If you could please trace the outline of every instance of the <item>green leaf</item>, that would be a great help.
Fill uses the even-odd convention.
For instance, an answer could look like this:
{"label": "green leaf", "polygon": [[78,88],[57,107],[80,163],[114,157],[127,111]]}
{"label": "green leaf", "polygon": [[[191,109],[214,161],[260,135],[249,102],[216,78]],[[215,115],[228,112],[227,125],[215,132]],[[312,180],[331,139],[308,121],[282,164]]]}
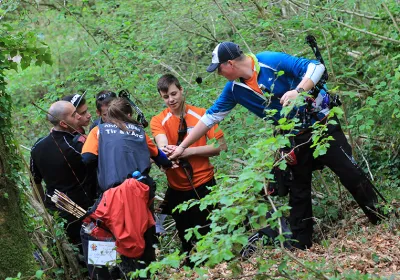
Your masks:
{"label": "green leaf", "polygon": [[238,243],[244,246],[245,245],[248,243],[248,239],[247,235],[234,235],[232,238],[232,242]]}
{"label": "green leaf", "polygon": [[35,276],[37,279],[41,279],[44,273],[44,271],[42,270],[37,270],[35,274]]}
{"label": "green leaf", "polygon": [[277,72],[277,77],[279,77],[283,75],[284,75],[285,72],[282,70]]}
{"label": "green leaf", "polygon": [[147,278],[147,270],[143,269],[141,269],[139,273],[139,276],[143,278]]}
{"label": "green leaf", "polygon": [[283,261],[282,261],[280,265],[278,266],[278,270],[281,274],[282,273],[285,271],[283,270],[287,268],[287,261],[285,260]]}
{"label": "green leaf", "polygon": [[188,230],[184,237],[186,240],[190,240],[192,238],[193,234],[193,230]]}
{"label": "green leaf", "polygon": [[328,240],[323,240],[322,239],[321,244],[324,248],[328,248],[330,244],[330,241]]}
{"label": "green leaf", "polygon": [[379,263],[380,261],[380,260],[379,256],[375,253],[372,254],[372,259],[375,263]]}

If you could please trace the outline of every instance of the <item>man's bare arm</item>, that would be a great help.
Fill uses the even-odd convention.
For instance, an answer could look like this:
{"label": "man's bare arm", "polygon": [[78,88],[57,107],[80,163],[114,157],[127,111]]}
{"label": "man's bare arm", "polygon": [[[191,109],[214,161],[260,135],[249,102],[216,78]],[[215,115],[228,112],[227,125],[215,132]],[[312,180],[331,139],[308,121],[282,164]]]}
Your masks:
{"label": "man's bare arm", "polygon": [[158,134],[158,135],[154,137],[156,143],[158,147],[159,148],[165,152],[167,152],[163,149],[167,146],[168,146],[168,140],[166,135],[164,134]]}
{"label": "man's bare arm", "polygon": [[196,125],[190,132],[190,133],[179,146],[177,146],[173,153],[169,156],[169,159],[172,160],[178,158],[184,151],[187,148],[207,133],[207,132],[210,128],[205,125],[202,121],[199,121]]}
{"label": "man's bare arm", "polygon": [[179,158],[184,158],[196,155],[197,156],[208,157],[212,157],[220,154],[221,151],[226,151],[227,149],[227,145],[225,140],[224,137],[222,137],[218,139],[218,145],[208,145],[196,147],[190,147],[184,150],[184,151],[180,156]]}

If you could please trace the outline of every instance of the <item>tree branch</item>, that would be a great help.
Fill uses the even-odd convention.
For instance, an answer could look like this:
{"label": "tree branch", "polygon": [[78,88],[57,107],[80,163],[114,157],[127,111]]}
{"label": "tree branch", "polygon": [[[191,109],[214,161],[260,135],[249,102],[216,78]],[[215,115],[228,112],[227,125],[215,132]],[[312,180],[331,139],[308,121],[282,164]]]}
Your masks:
{"label": "tree branch", "polygon": [[[384,36],[380,35],[364,30],[357,28],[342,22],[335,19],[330,16],[331,17],[326,17],[326,19],[332,22],[334,22],[340,25],[344,26],[348,28],[362,33],[367,34],[372,36],[383,40],[392,42],[396,43],[400,43],[400,41]],[[292,0],[287,0],[292,3],[301,9],[305,10],[303,11],[309,11],[305,9],[299,4]],[[316,15],[314,12],[310,13],[314,16]]]}
{"label": "tree branch", "polygon": [[237,29],[236,27],[226,14],[220,5],[217,1],[218,0],[214,0],[212,1],[216,4],[223,15],[228,21],[232,27],[235,33],[236,32],[238,34],[243,41],[248,50],[252,53],[251,49],[250,48],[245,40],[241,34]]}
{"label": "tree branch", "polygon": [[399,26],[398,26],[396,21],[392,14],[388,8],[384,1],[382,1],[382,4],[385,9],[389,15],[392,20],[392,21],[398,32],[400,35],[400,30]]}
{"label": "tree branch", "polygon": [[[354,11],[346,10],[331,8],[327,8],[319,6],[318,5],[318,9],[324,10],[327,11],[335,11],[348,14],[373,20],[383,20],[382,18],[369,15],[363,12],[364,13]],[[312,7],[312,5],[307,3],[295,1],[289,1],[298,6],[303,6]]]}
{"label": "tree branch", "polygon": [[[209,37],[200,33],[194,31],[188,30],[180,26],[180,25],[170,18],[170,21],[176,26],[183,31],[188,33],[196,35],[200,37],[202,37],[206,39],[214,42],[218,42],[218,40],[211,34],[214,38]],[[157,1],[157,2],[167,14],[168,13],[171,12],[167,10],[160,1]],[[205,27],[203,26],[202,26],[203,28]]]}
{"label": "tree branch", "polygon": [[328,17],[327,20],[334,22],[338,24],[346,27],[353,30],[369,35],[383,40],[392,42],[397,43],[399,44],[400,42],[399,40],[397,40],[384,36],[380,35],[364,30],[360,29],[344,23],[332,18],[333,17]]}

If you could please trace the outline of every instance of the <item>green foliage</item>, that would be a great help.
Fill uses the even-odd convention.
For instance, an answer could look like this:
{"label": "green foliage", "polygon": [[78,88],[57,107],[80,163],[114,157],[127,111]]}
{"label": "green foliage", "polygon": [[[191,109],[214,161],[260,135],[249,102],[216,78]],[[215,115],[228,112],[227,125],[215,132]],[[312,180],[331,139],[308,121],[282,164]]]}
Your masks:
{"label": "green foliage", "polygon": [[[13,2],[0,10],[0,16],[4,15],[10,22],[2,25],[0,41],[1,62],[0,85],[4,87],[4,76],[8,78],[7,93],[1,88],[0,119],[6,123],[3,134],[11,135],[9,107],[16,106],[12,116],[16,126],[18,142],[29,147],[38,137],[48,133],[49,126],[44,124],[44,115],[29,104],[32,100],[44,109],[61,96],[87,90],[89,105],[94,109],[93,96],[102,89],[118,90],[129,88],[148,119],[164,108],[155,87],[157,78],[165,72],[171,72],[178,76],[184,86],[188,103],[207,108],[221,91],[225,81],[213,74],[208,74],[205,70],[217,41],[230,40],[237,42],[247,51],[242,41],[242,36],[254,53],[266,50],[283,51],[314,59],[309,47],[304,44],[304,34],[313,33],[318,40],[330,74],[329,85],[341,98],[345,105],[342,109],[334,108],[331,113],[338,116],[343,127],[350,132],[354,154],[363,167],[370,168],[375,177],[376,184],[391,200],[400,197],[399,188],[400,90],[399,43],[399,32],[391,17],[399,19],[400,9],[396,1],[385,1],[389,12],[377,1],[313,1],[301,4],[284,1],[217,1],[222,7],[224,15],[213,1],[196,0],[182,1],[88,1],[40,1],[32,5]],[[236,261],[237,253],[247,241],[248,231],[243,225],[248,222],[251,229],[257,229],[269,223],[277,227],[278,216],[288,212],[286,199],[271,198],[279,209],[271,220],[266,220],[264,214],[273,206],[261,196],[265,187],[273,178],[270,172],[273,166],[286,167],[283,160],[275,161],[276,150],[288,144],[288,139],[280,135],[274,136],[271,124],[250,115],[246,109],[239,106],[220,124],[228,143],[229,151],[212,160],[217,172],[218,184],[200,205],[203,210],[209,205],[218,206],[210,215],[212,232],[200,240],[191,259],[198,264],[213,266],[222,261],[231,260],[230,267],[236,276],[242,272]],[[344,205],[348,199],[340,196],[334,176],[329,172],[314,178],[314,191],[327,195],[315,198],[314,215],[324,223],[329,224],[346,215],[338,210],[338,201]],[[318,277],[288,265],[289,257],[283,257],[279,260],[257,257],[256,264],[259,279],[277,265],[280,274],[294,279]],[[177,267],[183,257],[176,252],[150,265],[146,271],[169,276],[166,267]],[[331,139],[322,138],[326,125],[316,124],[312,139],[315,157],[325,154]],[[309,263],[308,268],[329,273],[334,278],[362,279],[371,277],[349,270],[341,275],[332,269],[320,268],[325,264]],[[284,130],[292,129],[296,122],[281,118],[278,128]],[[161,192],[165,182],[161,174],[153,172]],[[19,54],[21,58],[20,65],[8,59]],[[172,242],[171,248],[162,248],[164,256],[178,244]],[[192,201],[177,208],[183,210],[196,203]],[[195,228],[187,232],[187,237],[199,234]],[[197,76],[203,77],[203,84],[193,84]],[[11,193],[7,191],[1,197],[12,200]],[[304,100],[300,97],[292,106],[300,105]],[[230,25],[227,18],[235,24],[235,28]],[[26,69],[18,72],[9,69]]]}

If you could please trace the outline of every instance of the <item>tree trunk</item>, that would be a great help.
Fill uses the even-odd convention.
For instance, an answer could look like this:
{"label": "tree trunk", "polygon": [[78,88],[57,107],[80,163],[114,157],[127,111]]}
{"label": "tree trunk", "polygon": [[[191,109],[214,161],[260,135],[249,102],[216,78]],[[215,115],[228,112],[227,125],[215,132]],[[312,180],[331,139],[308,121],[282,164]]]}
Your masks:
{"label": "tree trunk", "polygon": [[[1,242],[0,251],[0,279],[4,279],[7,277],[15,277],[20,272],[25,276],[33,276],[37,267],[34,261],[33,254],[33,246],[24,225],[23,212],[21,209],[20,196],[16,182],[11,178],[15,178],[12,173],[16,174],[19,170],[14,170],[12,166],[17,166],[12,164],[16,157],[15,153],[10,149],[9,145],[12,135],[9,134],[11,130],[7,126],[8,121],[4,122],[4,119],[0,119],[0,210],[0,238]],[[2,106],[1,116],[8,115],[11,112],[4,112],[4,106]],[[0,93],[1,99],[5,98],[4,93]]]}

